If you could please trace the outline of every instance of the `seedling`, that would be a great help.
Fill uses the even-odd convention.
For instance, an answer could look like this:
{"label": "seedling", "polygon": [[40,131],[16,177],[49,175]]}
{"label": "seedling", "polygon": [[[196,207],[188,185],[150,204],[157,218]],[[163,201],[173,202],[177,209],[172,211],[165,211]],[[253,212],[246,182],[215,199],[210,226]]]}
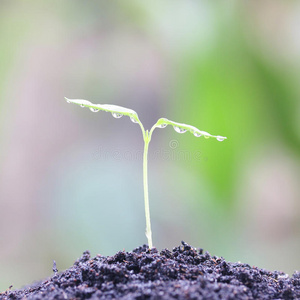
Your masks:
{"label": "seedling", "polygon": [[211,135],[207,132],[198,129],[190,125],[179,123],[169,120],[165,118],[160,118],[153,126],[150,131],[144,129],[143,125],[140,121],[136,112],[130,109],[125,108],[120,106],[104,104],[102,105],[98,104],[94,104],[86,100],[76,99],[71,99],[65,98],[68,103],[73,103],[78,105],[82,107],[87,107],[93,112],[103,111],[110,112],[114,118],[120,118],[124,115],[130,117],[131,122],[139,124],[142,131],[144,142],[143,167],[143,174],[144,196],[145,211],[146,223],[146,236],[148,240],[148,244],[149,248],[152,248],[152,235],[150,217],[149,201],[148,190],[148,174],[147,170],[148,166],[148,147],[151,140],[152,134],[155,128],[164,128],[168,125],[173,126],[174,130],[179,133],[191,132],[194,136],[199,137],[203,136],[205,138],[215,138],[219,141],[223,141],[227,137]]}

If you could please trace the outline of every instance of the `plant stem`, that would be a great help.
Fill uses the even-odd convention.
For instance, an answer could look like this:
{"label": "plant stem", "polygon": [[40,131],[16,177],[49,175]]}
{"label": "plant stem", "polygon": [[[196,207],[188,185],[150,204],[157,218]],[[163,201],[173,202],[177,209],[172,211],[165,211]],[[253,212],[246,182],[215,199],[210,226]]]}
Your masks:
{"label": "plant stem", "polygon": [[150,137],[149,134],[148,129],[145,133],[144,138],[144,145],[143,166],[143,174],[144,194],[145,211],[146,221],[146,236],[148,240],[148,245],[151,250],[152,247],[152,235],[150,217],[149,199],[148,190],[148,176],[147,172],[148,152],[148,146],[151,139],[151,135]]}

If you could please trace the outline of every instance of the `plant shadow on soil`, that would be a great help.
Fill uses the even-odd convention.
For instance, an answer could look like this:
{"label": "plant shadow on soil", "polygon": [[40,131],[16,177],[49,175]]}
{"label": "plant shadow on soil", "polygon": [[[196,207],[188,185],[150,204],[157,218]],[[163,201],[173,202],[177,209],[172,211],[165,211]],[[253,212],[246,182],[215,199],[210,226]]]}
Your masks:
{"label": "plant shadow on soil", "polygon": [[245,264],[228,262],[222,257],[211,256],[208,252],[203,253],[203,249],[194,248],[182,241],[181,246],[175,247],[172,251],[165,249],[159,253],[156,248],[149,249],[146,245],[137,248],[130,252],[121,251],[112,256],[106,256],[99,255],[92,259],[88,250],[75,262],[73,266],[65,271],[58,273],[54,263],[53,269],[54,275],[45,280],[15,291],[8,290],[0,294],[0,300],[11,299],[300,299],[300,273],[296,272],[290,277],[285,273],[276,271],[272,272]]}

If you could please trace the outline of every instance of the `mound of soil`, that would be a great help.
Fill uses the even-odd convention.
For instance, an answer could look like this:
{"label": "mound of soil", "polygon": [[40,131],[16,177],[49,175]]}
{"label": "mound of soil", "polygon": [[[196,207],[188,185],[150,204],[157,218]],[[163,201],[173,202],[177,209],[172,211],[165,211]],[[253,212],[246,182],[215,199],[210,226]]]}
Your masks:
{"label": "mound of soil", "polygon": [[182,246],[176,247],[171,251],[166,249],[159,252],[154,248],[150,250],[145,245],[130,252],[119,252],[111,258],[99,255],[92,259],[88,251],[84,252],[82,257],[75,262],[73,266],[64,272],[57,273],[55,265],[53,269],[55,274],[46,280],[20,290],[12,291],[8,290],[0,294],[0,299],[142,299],[300,299],[300,272],[295,272],[292,277],[280,272],[270,272],[256,267],[252,267],[247,264],[226,262],[223,258],[212,256],[207,252],[203,253],[202,249],[195,249],[182,241]]}

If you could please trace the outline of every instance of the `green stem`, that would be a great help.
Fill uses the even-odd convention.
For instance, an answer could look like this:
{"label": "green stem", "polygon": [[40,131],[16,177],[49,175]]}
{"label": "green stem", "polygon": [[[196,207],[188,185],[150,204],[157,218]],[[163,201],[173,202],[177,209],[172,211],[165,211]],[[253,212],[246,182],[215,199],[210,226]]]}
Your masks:
{"label": "green stem", "polygon": [[151,139],[151,134],[149,137],[149,133],[147,129],[144,136],[144,140],[145,144],[144,146],[143,165],[143,174],[144,194],[145,209],[146,223],[146,236],[148,240],[148,245],[151,250],[152,247],[152,235],[150,217],[149,199],[148,190],[148,176],[147,171],[148,153],[148,149],[149,143]]}

